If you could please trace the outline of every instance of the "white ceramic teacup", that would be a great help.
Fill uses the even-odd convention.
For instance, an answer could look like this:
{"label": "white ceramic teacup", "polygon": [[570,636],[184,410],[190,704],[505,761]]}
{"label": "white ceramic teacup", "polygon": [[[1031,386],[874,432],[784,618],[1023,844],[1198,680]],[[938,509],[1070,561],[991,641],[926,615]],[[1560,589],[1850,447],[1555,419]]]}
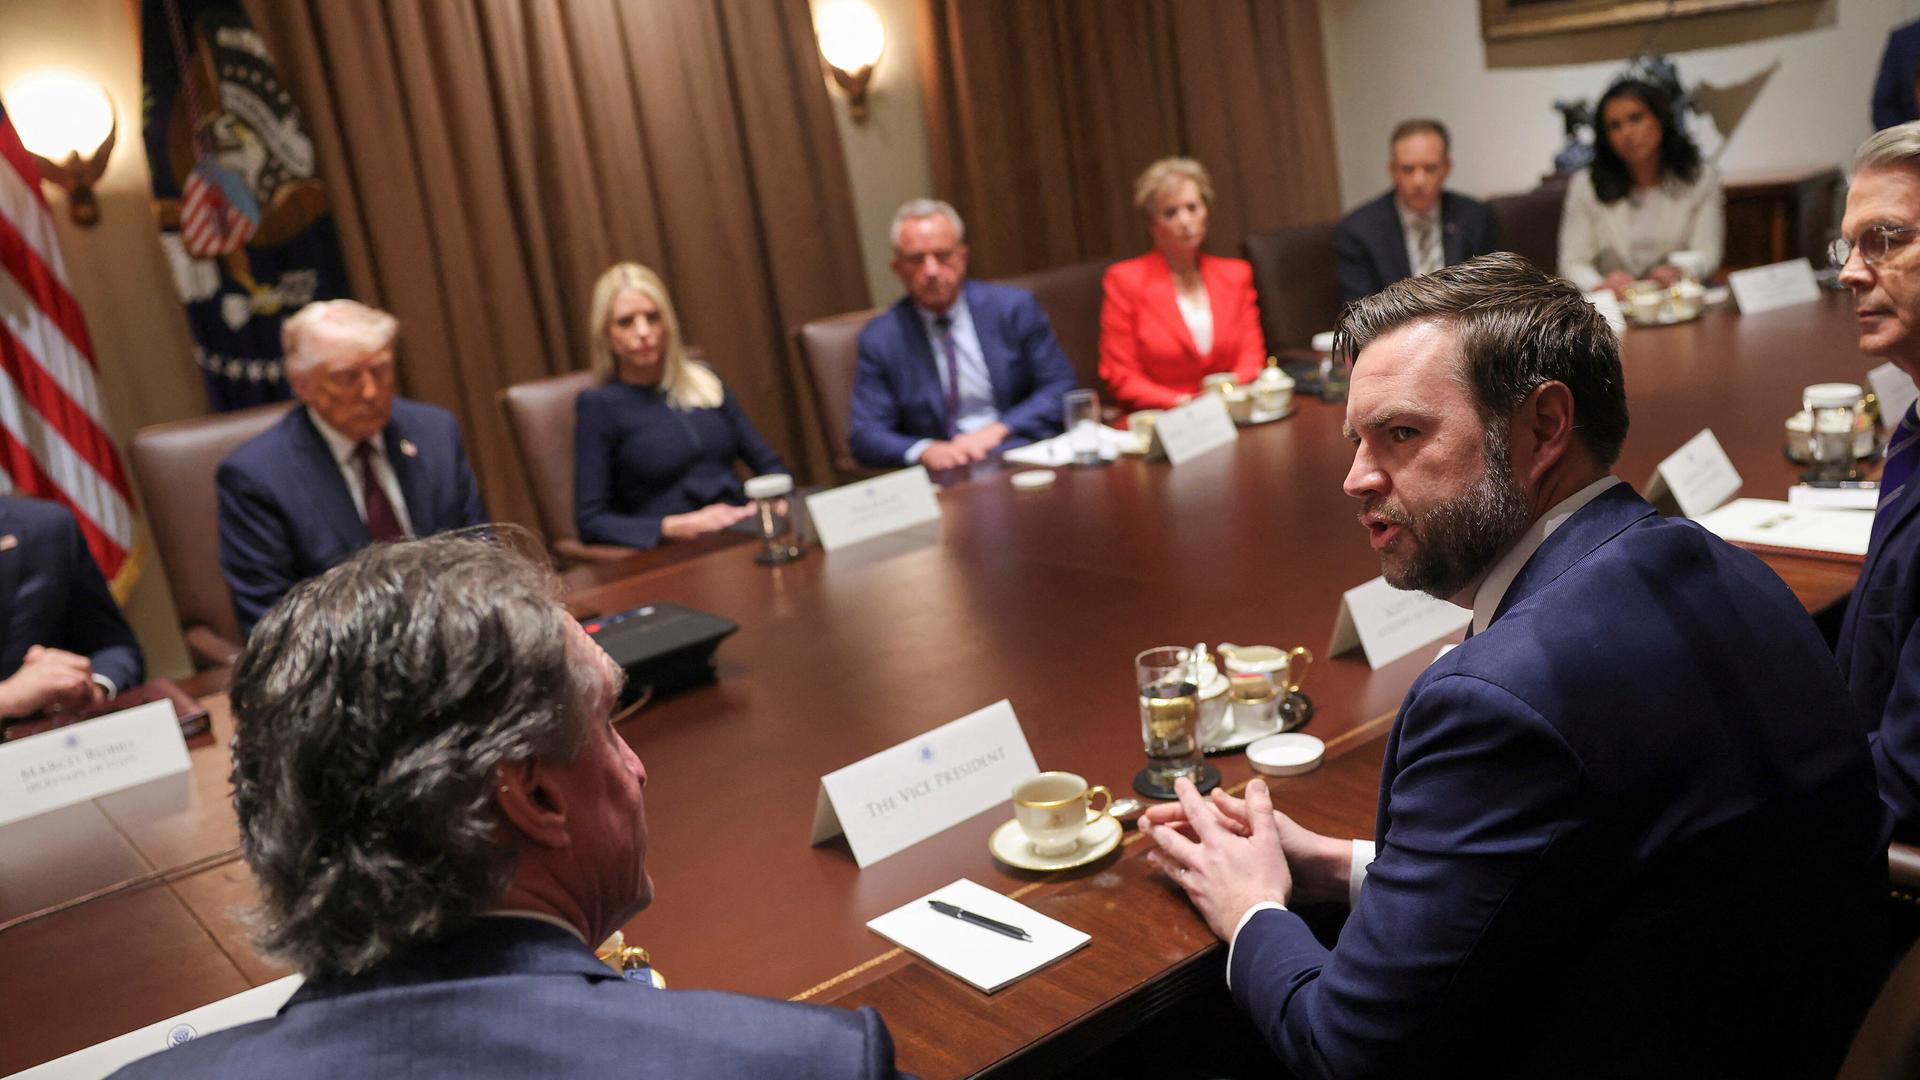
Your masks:
{"label": "white ceramic teacup", "polygon": [[[1089,786],[1083,777],[1069,772],[1051,771],[1038,774],[1016,784],[1013,791],[1014,814],[1019,827],[1032,843],[1035,853],[1043,857],[1067,854],[1078,846],[1079,836],[1090,822],[1107,813],[1113,797],[1105,786]],[[1101,801],[1097,809],[1090,806],[1097,795]]]}

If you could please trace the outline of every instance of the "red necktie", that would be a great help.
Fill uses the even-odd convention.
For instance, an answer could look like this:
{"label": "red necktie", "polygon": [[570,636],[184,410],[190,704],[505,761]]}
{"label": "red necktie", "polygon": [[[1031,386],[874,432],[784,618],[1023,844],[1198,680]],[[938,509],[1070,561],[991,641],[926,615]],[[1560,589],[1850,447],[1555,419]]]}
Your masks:
{"label": "red necktie", "polygon": [[370,441],[361,441],[353,453],[359,463],[366,523],[372,539],[375,543],[391,542],[405,539],[405,534],[394,508],[378,478],[373,467],[374,447]]}
{"label": "red necktie", "polygon": [[945,392],[945,417],[946,437],[952,440],[958,433],[958,367],[955,342],[952,332],[952,318],[943,314],[933,321],[940,334],[940,345],[946,361],[947,373]]}

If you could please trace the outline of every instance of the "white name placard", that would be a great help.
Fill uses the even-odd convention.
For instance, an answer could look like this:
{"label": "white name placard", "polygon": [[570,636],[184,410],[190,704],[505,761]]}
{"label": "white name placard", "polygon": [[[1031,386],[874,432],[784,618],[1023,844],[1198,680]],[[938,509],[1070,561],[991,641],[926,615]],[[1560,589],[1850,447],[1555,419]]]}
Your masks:
{"label": "white name placard", "polygon": [[1684,517],[1696,518],[1715,509],[1732,497],[1742,487],[1742,478],[1710,429],[1704,429],[1672,455],[1661,462],[1646,486],[1646,499],[1657,504],[1668,494],[1672,495]]}
{"label": "white name placard", "polygon": [[1040,771],[1009,701],[1003,700],[822,777],[817,799],[811,841],[816,845],[844,832],[859,867],[865,867],[994,806],[1009,804],[1014,785]]}
{"label": "white name placard", "polygon": [[72,1053],[13,1075],[9,1080],[71,1080],[104,1077],[137,1060],[214,1032],[273,1017],[304,981],[300,975],[289,975]]}
{"label": "white name placard", "polygon": [[190,767],[188,752],[171,702],[163,699],[0,745],[0,826],[183,771]]}
{"label": "white name placard", "polygon": [[1817,300],[1820,293],[1809,261],[1802,257],[1784,262],[1733,272],[1728,277],[1728,282],[1740,311],[1746,315]]}
{"label": "white name placard", "polygon": [[1217,393],[1202,393],[1186,404],[1162,413],[1154,424],[1154,439],[1170,463],[1177,466],[1235,441],[1239,434],[1223,399]]}
{"label": "white name placard", "polygon": [[1395,589],[1381,576],[1345,592],[1328,651],[1329,656],[1341,655],[1357,645],[1362,648],[1371,668],[1378,668],[1403,657],[1440,638],[1464,628],[1472,619],[1472,611],[1417,591]]}
{"label": "white name placard", "polygon": [[915,466],[806,497],[807,509],[823,548],[829,551],[939,519],[942,513],[931,481],[924,466]]}
{"label": "white name placard", "polygon": [[1868,381],[1879,402],[1880,413],[1887,431],[1891,433],[1920,394],[1920,387],[1916,387],[1913,378],[1890,362],[1879,365],[1868,372]]}

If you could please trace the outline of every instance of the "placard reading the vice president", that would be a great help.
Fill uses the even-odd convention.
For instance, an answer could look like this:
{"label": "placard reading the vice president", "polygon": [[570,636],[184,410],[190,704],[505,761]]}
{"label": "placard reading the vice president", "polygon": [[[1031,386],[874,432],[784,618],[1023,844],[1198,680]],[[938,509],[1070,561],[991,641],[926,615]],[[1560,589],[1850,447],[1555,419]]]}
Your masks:
{"label": "placard reading the vice president", "polygon": [[806,497],[806,506],[823,549],[830,551],[941,518],[941,510],[926,468],[915,466]]}
{"label": "placard reading the vice president", "polygon": [[1010,803],[1013,786],[1040,771],[1009,701],[1001,701],[822,777],[810,841],[816,845],[844,832],[859,867],[865,867],[994,806]]}
{"label": "placard reading the vice president", "polygon": [[1658,504],[1666,494],[1671,494],[1683,515],[1689,518],[1697,518],[1717,508],[1738,492],[1744,481],[1710,429],[1704,429],[1660,463],[1646,487],[1646,498],[1650,502]]}
{"label": "placard reading the vice president", "polygon": [[171,702],[165,699],[0,745],[0,826],[189,769],[191,763]]}
{"label": "placard reading the vice president", "polygon": [[1189,403],[1164,412],[1155,422],[1153,438],[1172,465],[1177,466],[1217,448],[1231,444],[1238,438],[1238,432],[1224,401],[1218,394],[1208,392],[1199,395]]}
{"label": "placard reading the vice president", "polygon": [[1472,611],[1417,591],[1395,589],[1383,577],[1379,577],[1345,592],[1327,655],[1338,656],[1360,645],[1372,669],[1391,663],[1443,636],[1459,631],[1471,621]]}

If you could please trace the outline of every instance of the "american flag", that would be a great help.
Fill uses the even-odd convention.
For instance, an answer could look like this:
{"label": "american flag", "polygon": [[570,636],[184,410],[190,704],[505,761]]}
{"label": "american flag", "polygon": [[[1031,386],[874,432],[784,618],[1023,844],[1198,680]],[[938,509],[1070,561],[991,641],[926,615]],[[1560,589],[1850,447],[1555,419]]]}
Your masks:
{"label": "american flag", "polygon": [[180,231],[182,243],[189,255],[201,259],[221,257],[242,249],[253,234],[261,213],[243,178],[219,165],[212,155],[202,157],[184,184]]}
{"label": "american flag", "polygon": [[0,490],[55,500],[74,512],[96,562],[118,596],[124,598],[138,572],[132,496],[117,448],[106,431],[95,360],[80,309],[69,288],[51,210],[40,189],[38,170],[0,106]]}

